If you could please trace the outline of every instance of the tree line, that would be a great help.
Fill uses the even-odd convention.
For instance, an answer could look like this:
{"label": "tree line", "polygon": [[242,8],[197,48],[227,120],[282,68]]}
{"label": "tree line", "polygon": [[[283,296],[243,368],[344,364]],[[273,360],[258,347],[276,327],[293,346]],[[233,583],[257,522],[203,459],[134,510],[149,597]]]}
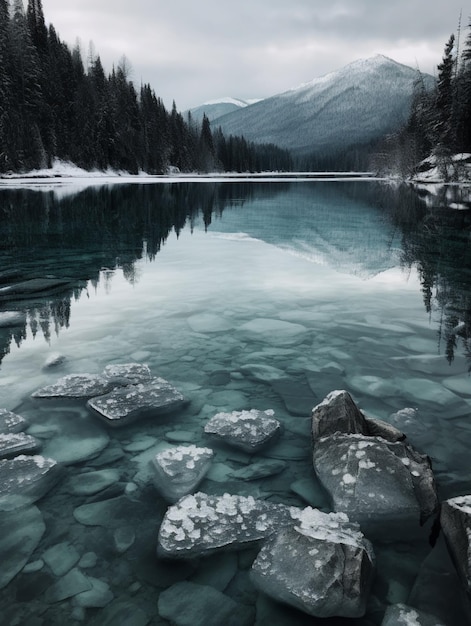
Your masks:
{"label": "tree line", "polygon": [[407,124],[400,132],[385,139],[374,151],[373,166],[379,169],[392,169],[401,174],[406,175],[416,174],[422,160],[430,158],[432,163],[438,166],[442,178],[446,181],[459,176],[459,166],[453,156],[462,153],[471,153],[471,17],[463,46],[460,42],[461,34],[461,25],[456,36],[453,32],[445,45],[442,60],[437,67],[437,75],[434,90],[427,89],[423,76],[419,71],[415,87],[410,115]]}
{"label": "tree line", "polygon": [[107,76],[98,54],[91,50],[85,65],[79,45],[71,48],[60,39],[53,25],[46,26],[41,0],[28,0],[26,11],[22,0],[0,0],[0,172],[18,172],[50,167],[56,158],[73,163],[88,170],[110,168],[135,173],[142,171],[153,174],[165,173],[171,165],[183,171],[256,171],[273,169],[286,170],[292,168],[289,152],[272,145],[261,145],[248,142],[242,137],[225,137],[219,130],[213,134],[207,117],[198,125],[189,116],[185,119],[174,104],[169,112],[149,84],[142,84],[138,90],[130,79],[130,66],[124,57]]}

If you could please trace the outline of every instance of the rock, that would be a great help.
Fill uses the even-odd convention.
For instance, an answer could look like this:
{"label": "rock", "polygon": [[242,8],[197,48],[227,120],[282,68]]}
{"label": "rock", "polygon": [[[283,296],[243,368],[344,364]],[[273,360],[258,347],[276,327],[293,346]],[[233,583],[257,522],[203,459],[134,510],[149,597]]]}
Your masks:
{"label": "rock", "polygon": [[344,390],[336,390],[328,394],[312,411],[312,436],[314,441],[322,437],[338,433],[358,434],[381,437],[389,441],[402,441],[406,436],[400,431],[389,424],[380,420],[366,417],[358,408],[349,393]]}
{"label": "rock", "polygon": [[225,494],[221,496],[212,496],[200,492],[184,497],[167,510],[159,530],[157,552],[160,557],[188,558],[210,554],[221,549],[240,549],[267,537],[282,526],[292,522],[291,510],[297,510],[281,504],[276,504],[248,497]]}
{"label": "rock", "polygon": [[253,609],[242,604],[237,603],[233,599],[211,587],[190,582],[184,581],[171,586],[160,594],[158,602],[159,615],[177,626],[251,626],[254,622],[254,613]]}
{"label": "rock", "polygon": [[0,313],[0,328],[5,328],[23,326],[26,324],[26,315],[24,312],[16,311],[5,311]]}
{"label": "rock", "polygon": [[33,437],[22,432],[17,433],[0,433],[0,458],[9,458],[24,453],[32,452],[36,450],[40,447],[39,441]]}
{"label": "rock", "polygon": [[176,443],[191,443],[195,437],[195,433],[191,431],[181,430],[176,430],[165,433],[165,437],[169,442]]}
{"label": "rock", "polygon": [[133,528],[128,526],[124,526],[116,529],[113,535],[114,543],[116,549],[119,554],[123,554],[125,552],[134,544],[135,540],[135,534]]}
{"label": "rock", "polygon": [[93,409],[104,422],[111,426],[123,426],[138,419],[150,416],[165,414],[179,409],[184,406],[187,402],[181,393],[176,390],[170,383],[161,378],[155,378],[147,383],[141,383],[123,388],[115,389],[110,393],[102,396],[96,397],[88,401],[88,406]]}
{"label": "rock", "polygon": [[66,356],[56,352],[52,352],[47,358],[44,363],[43,368],[45,370],[54,368],[58,367],[63,364],[66,360]]}
{"label": "rock", "polygon": [[78,567],[84,569],[93,568],[97,565],[98,559],[97,554],[94,552],[88,552],[83,555],[78,563]]}
{"label": "rock", "polygon": [[106,469],[100,471],[83,473],[74,475],[70,478],[67,484],[67,488],[68,494],[86,496],[94,495],[115,484],[120,478],[120,474],[118,470],[112,469]]}
{"label": "rock", "polygon": [[149,382],[152,378],[152,374],[148,366],[148,365],[136,363],[131,363],[127,364],[114,364],[106,366],[103,372],[104,377],[112,379],[124,379],[122,383],[131,384],[135,384]]}
{"label": "rock", "polygon": [[82,505],[74,509],[73,514],[74,518],[80,523],[87,526],[102,526],[106,528],[117,528],[129,522],[130,514],[133,504],[131,500],[124,496],[119,496],[114,498]]}
{"label": "rock", "polygon": [[268,477],[279,474],[288,466],[286,462],[279,460],[263,459],[237,470],[235,470],[229,473],[229,477],[239,480],[251,481]]}
{"label": "rock", "polygon": [[127,452],[136,453],[142,452],[152,447],[157,443],[157,438],[146,435],[141,434],[137,437],[128,445],[124,446],[124,450]]}
{"label": "rock", "polygon": [[39,572],[43,568],[45,564],[43,560],[41,559],[37,559],[39,560],[32,561],[28,563],[25,566],[22,571],[22,573],[28,574],[29,573],[35,573]]}
{"label": "rock", "polygon": [[94,458],[100,454],[108,445],[110,438],[105,429],[91,419],[83,420],[78,419],[71,421],[67,420],[61,424],[60,433],[45,443],[43,449],[43,454],[49,456],[66,465],[70,465],[87,461]]}
{"label": "rock", "polygon": [[190,445],[169,448],[155,455],[151,462],[151,466],[153,470],[153,481],[156,488],[168,501],[173,502],[190,493],[200,484],[210,467],[214,453],[211,449]]}
{"label": "rock", "polygon": [[68,572],[65,576],[49,587],[46,592],[44,598],[45,602],[50,603],[56,603],[75,596],[83,592],[92,589],[92,586],[88,579],[77,567]]}
{"label": "rock", "polygon": [[77,564],[80,559],[80,555],[75,548],[75,547],[68,542],[63,542],[53,546],[44,552],[42,556],[43,559],[50,568],[54,575],[58,576],[62,576],[72,569]]}
{"label": "rock", "polygon": [[324,508],[327,504],[324,491],[313,477],[308,478],[303,478],[293,482],[290,486],[291,491],[292,491],[308,504],[313,507],[318,508]]}
{"label": "rock", "polygon": [[28,421],[21,416],[9,411],[6,409],[0,409],[0,433],[15,433],[20,432],[26,429],[28,425]]}
{"label": "rock", "polygon": [[349,523],[347,516],[340,514],[326,514],[309,507],[297,514],[297,526],[284,528],[267,540],[252,566],[251,577],[255,585],[262,591],[278,601],[285,602],[312,616],[325,618],[334,616],[359,617],[364,615],[368,596],[373,580],[375,559],[371,544],[364,538],[357,525]]}
{"label": "rock", "polygon": [[91,374],[71,374],[63,377],[53,384],[42,388],[33,393],[31,397],[38,398],[88,398],[108,393],[112,389],[116,387],[116,383],[102,376]]}
{"label": "rock", "polygon": [[309,416],[315,403],[318,399],[306,380],[301,380],[285,378],[273,381],[271,385],[273,389],[281,398],[287,410],[291,415],[305,417]]}
{"label": "rock", "polygon": [[440,519],[441,525],[447,544],[449,551],[459,576],[461,582],[471,603],[471,562],[470,558],[471,550],[471,494],[450,499],[442,503]]}
{"label": "rock", "polygon": [[87,622],[87,626],[147,626],[151,621],[151,617],[144,612],[139,606],[128,601],[124,602],[114,602],[108,605],[91,620]]}
{"label": "rock", "polygon": [[434,479],[428,458],[419,454],[409,446],[401,442],[390,442],[378,437],[369,437],[359,434],[351,435],[338,432],[330,436],[321,438],[315,442],[313,457],[314,468],[319,479],[331,497],[333,510],[345,512],[352,521],[358,522],[370,532],[378,530],[385,521],[401,526],[405,522],[422,523],[436,511],[438,504]]}
{"label": "rock", "polygon": [[55,485],[61,474],[60,467],[56,461],[39,455],[33,456],[20,455],[10,460],[0,460],[0,511],[8,511],[31,504],[41,498]]}
{"label": "rock", "polygon": [[238,330],[246,340],[265,342],[277,346],[294,345],[304,342],[308,335],[308,331],[306,327],[299,324],[268,318],[259,318],[241,325]]}
{"label": "rock", "polygon": [[447,626],[442,622],[435,617],[404,604],[397,604],[387,607],[381,626]]}
{"label": "rock", "polygon": [[30,558],[40,541],[46,529],[42,515],[36,507],[33,506],[16,511],[2,512],[0,516],[0,589],[6,587],[10,582],[23,568]]}
{"label": "rock", "polygon": [[280,422],[272,417],[275,413],[270,410],[264,411],[260,411],[253,409],[249,411],[235,411],[231,413],[219,413],[209,420],[204,429],[205,433],[213,436],[216,438],[250,453],[260,450],[272,441],[275,436],[279,435],[281,427]]}
{"label": "rock", "polygon": [[75,595],[72,602],[74,606],[89,608],[102,608],[109,604],[114,599],[114,595],[110,590],[109,585],[103,581],[89,576],[87,576],[88,583],[91,585],[91,589],[82,592]]}

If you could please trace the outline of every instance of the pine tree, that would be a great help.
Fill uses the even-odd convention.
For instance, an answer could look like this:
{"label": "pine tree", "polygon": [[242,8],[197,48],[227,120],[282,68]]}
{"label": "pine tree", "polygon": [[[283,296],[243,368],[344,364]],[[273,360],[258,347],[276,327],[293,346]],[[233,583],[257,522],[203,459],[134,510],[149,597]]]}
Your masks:
{"label": "pine tree", "polygon": [[442,61],[438,66],[438,76],[435,106],[436,114],[435,129],[435,134],[438,146],[443,150],[450,150],[452,147],[454,136],[452,121],[453,111],[453,81],[455,66],[455,60],[453,56],[453,51],[455,39],[454,33],[449,39],[445,47],[444,55]]}

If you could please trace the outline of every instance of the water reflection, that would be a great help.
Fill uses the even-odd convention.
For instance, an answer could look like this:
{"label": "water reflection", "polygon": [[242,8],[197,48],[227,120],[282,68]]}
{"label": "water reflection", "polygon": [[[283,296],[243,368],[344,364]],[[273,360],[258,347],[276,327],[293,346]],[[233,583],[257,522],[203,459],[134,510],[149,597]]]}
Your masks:
{"label": "water reflection", "polygon": [[[462,349],[471,362],[471,249],[469,236],[471,219],[469,211],[450,210],[449,205],[463,207],[463,193],[457,188],[441,191],[434,196],[406,185],[387,185],[370,181],[342,183],[325,182],[301,183],[231,183],[132,185],[94,187],[61,197],[53,191],[3,190],[0,194],[0,263],[0,360],[8,353],[11,342],[21,345],[28,324],[34,337],[41,332],[46,340],[69,325],[71,302],[85,292],[88,282],[93,288],[103,281],[111,288],[113,274],[118,268],[132,285],[139,281],[139,273],[136,262],[143,258],[154,260],[171,232],[178,234],[186,227],[192,229],[197,225],[210,230],[215,219],[218,231],[233,233],[239,231],[284,248],[292,253],[366,278],[398,265],[406,269],[418,267],[426,312],[438,319],[438,346],[451,363],[457,350]],[[26,315],[14,324],[4,316],[9,311],[24,311]],[[30,280],[47,278],[54,279],[33,289]],[[19,284],[25,286],[12,291],[11,286]]]}

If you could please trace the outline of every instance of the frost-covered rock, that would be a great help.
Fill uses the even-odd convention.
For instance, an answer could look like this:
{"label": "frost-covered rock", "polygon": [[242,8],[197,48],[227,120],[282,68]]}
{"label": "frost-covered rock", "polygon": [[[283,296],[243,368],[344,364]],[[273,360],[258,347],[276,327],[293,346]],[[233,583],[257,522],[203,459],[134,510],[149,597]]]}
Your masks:
{"label": "frost-covered rock", "polygon": [[15,433],[20,432],[26,429],[28,425],[27,420],[21,416],[14,413],[5,409],[0,409],[0,433]]}
{"label": "frost-covered rock", "polygon": [[293,515],[293,525],[282,529],[266,541],[252,566],[251,577],[255,585],[262,591],[276,600],[289,604],[311,615],[324,618],[334,616],[357,617],[364,615],[368,596],[373,579],[375,558],[371,544],[364,538],[357,524],[351,524],[345,514],[327,514],[309,507]]}
{"label": "frost-covered rock", "polygon": [[219,413],[209,420],[204,429],[205,433],[211,435],[224,442],[239,448],[247,452],[254,452],[259,450],[265,446],[275,438],[280,432],[281,427],[280,422],[273,417],[274,413],[272,410],[262,411],[253,409],[249,411],[235,411],[231,413]]}
{"label": "frost-covered rock", "polygon": [[371,530],[386,521],[393,522],[410,521],[423,522],[436,511],[438,504],[434,479],[429,459],[419,454],[412,448],[401,442],[390,442],[378,437],[369,437],[359,434],[349,434],[338,433],[322,438],[315,442],[313,456],[314,470],[330,496],[334,510],[345,512],[351,520],[358,522]]}
{"label": "frost-covered rock", "polygon": [[44,496],[54,485],[60,477],[60,468],[56,461],[39,455],[33,456],[20,455],[10,460],[0,460],[0,511],[8,511],[31,504]]}
{"label": "frost-covered rock", "polygon": [[147,365],[138,363],[129,363],[127,364],[113,364],[106,366],[103,372],[104,377],[112,379],[123,379],[123,383],[130,384],[136,384],[150,381],[152,378],[152,373]]}
{"label": "frost-covered rock", "polygon": [[248,497],[226,494],[222,496],[212,496],[199,492],[184,497],[167,510],[159,531],[157,552],[159,556],[177,558],[190,558],[197,556],[206,555],[221,549],[237,549],[266,538],[282,526],[293,523],[292,511],[299,511],[294,508]]}
{"label": "frost-covered rock", "polygon": [[381,626],[447,626],[442,621],[431,615],[404,604],[396,604],[388,607],[383,618]]}
{"label": "frost-covered rock", "polygon": [[36,450],[40,447],[39,441],[33,437],[22,432],[17,433],[0,433],[0,458],[10,458],[18,455],[24,453],[32,452]]}
{"label": "frost-covered rock", "polygon": [[31,397],[40,398],[57,398],[61,397],[76,398],[88,398],[105,394],[115,387],[116,383],[103,376],[91,374],[71,374],[63,377],[53,384],[42,388],[33,393]]}
{"label": "frost-covered rock", "polygon": [[187,402],[182,394],[167,381],[162,378],[154,378],[150,381],[115,389],[108,394],[93,398],[88,401],[88,406],[92,408],[104,422],[112,426],[119,426],[127,424],[143,417],[158,415],[174,411],[184,406]]}
{"label": "frost-covered rock", "polygon": [[192,445],[169,448],[158,453],[151,461],[153,473],[152,479],[157,490],[170,502],[176,502],[179,498],[192,492],[199,484],[209,470],[214,453],[210,448],[203,448]]}
{"label": "frost-covered rock", "polygon": [[312,435],[314,440],[336,433],[358,434],[381,437],[389,441],[400,441],[405,439],[405,435],[393,426],[381,420],[366,417],[359,409],[348,392],[344,390],[335,390],[328,394],[321,403],[314,407],[312,414]]}
{"label": "frost-covered rock", "polygon": [[453,561],[457,570],[460,579],[471,602],[471,494],[450,499],[442,503],[440,519],[442,529]]}

